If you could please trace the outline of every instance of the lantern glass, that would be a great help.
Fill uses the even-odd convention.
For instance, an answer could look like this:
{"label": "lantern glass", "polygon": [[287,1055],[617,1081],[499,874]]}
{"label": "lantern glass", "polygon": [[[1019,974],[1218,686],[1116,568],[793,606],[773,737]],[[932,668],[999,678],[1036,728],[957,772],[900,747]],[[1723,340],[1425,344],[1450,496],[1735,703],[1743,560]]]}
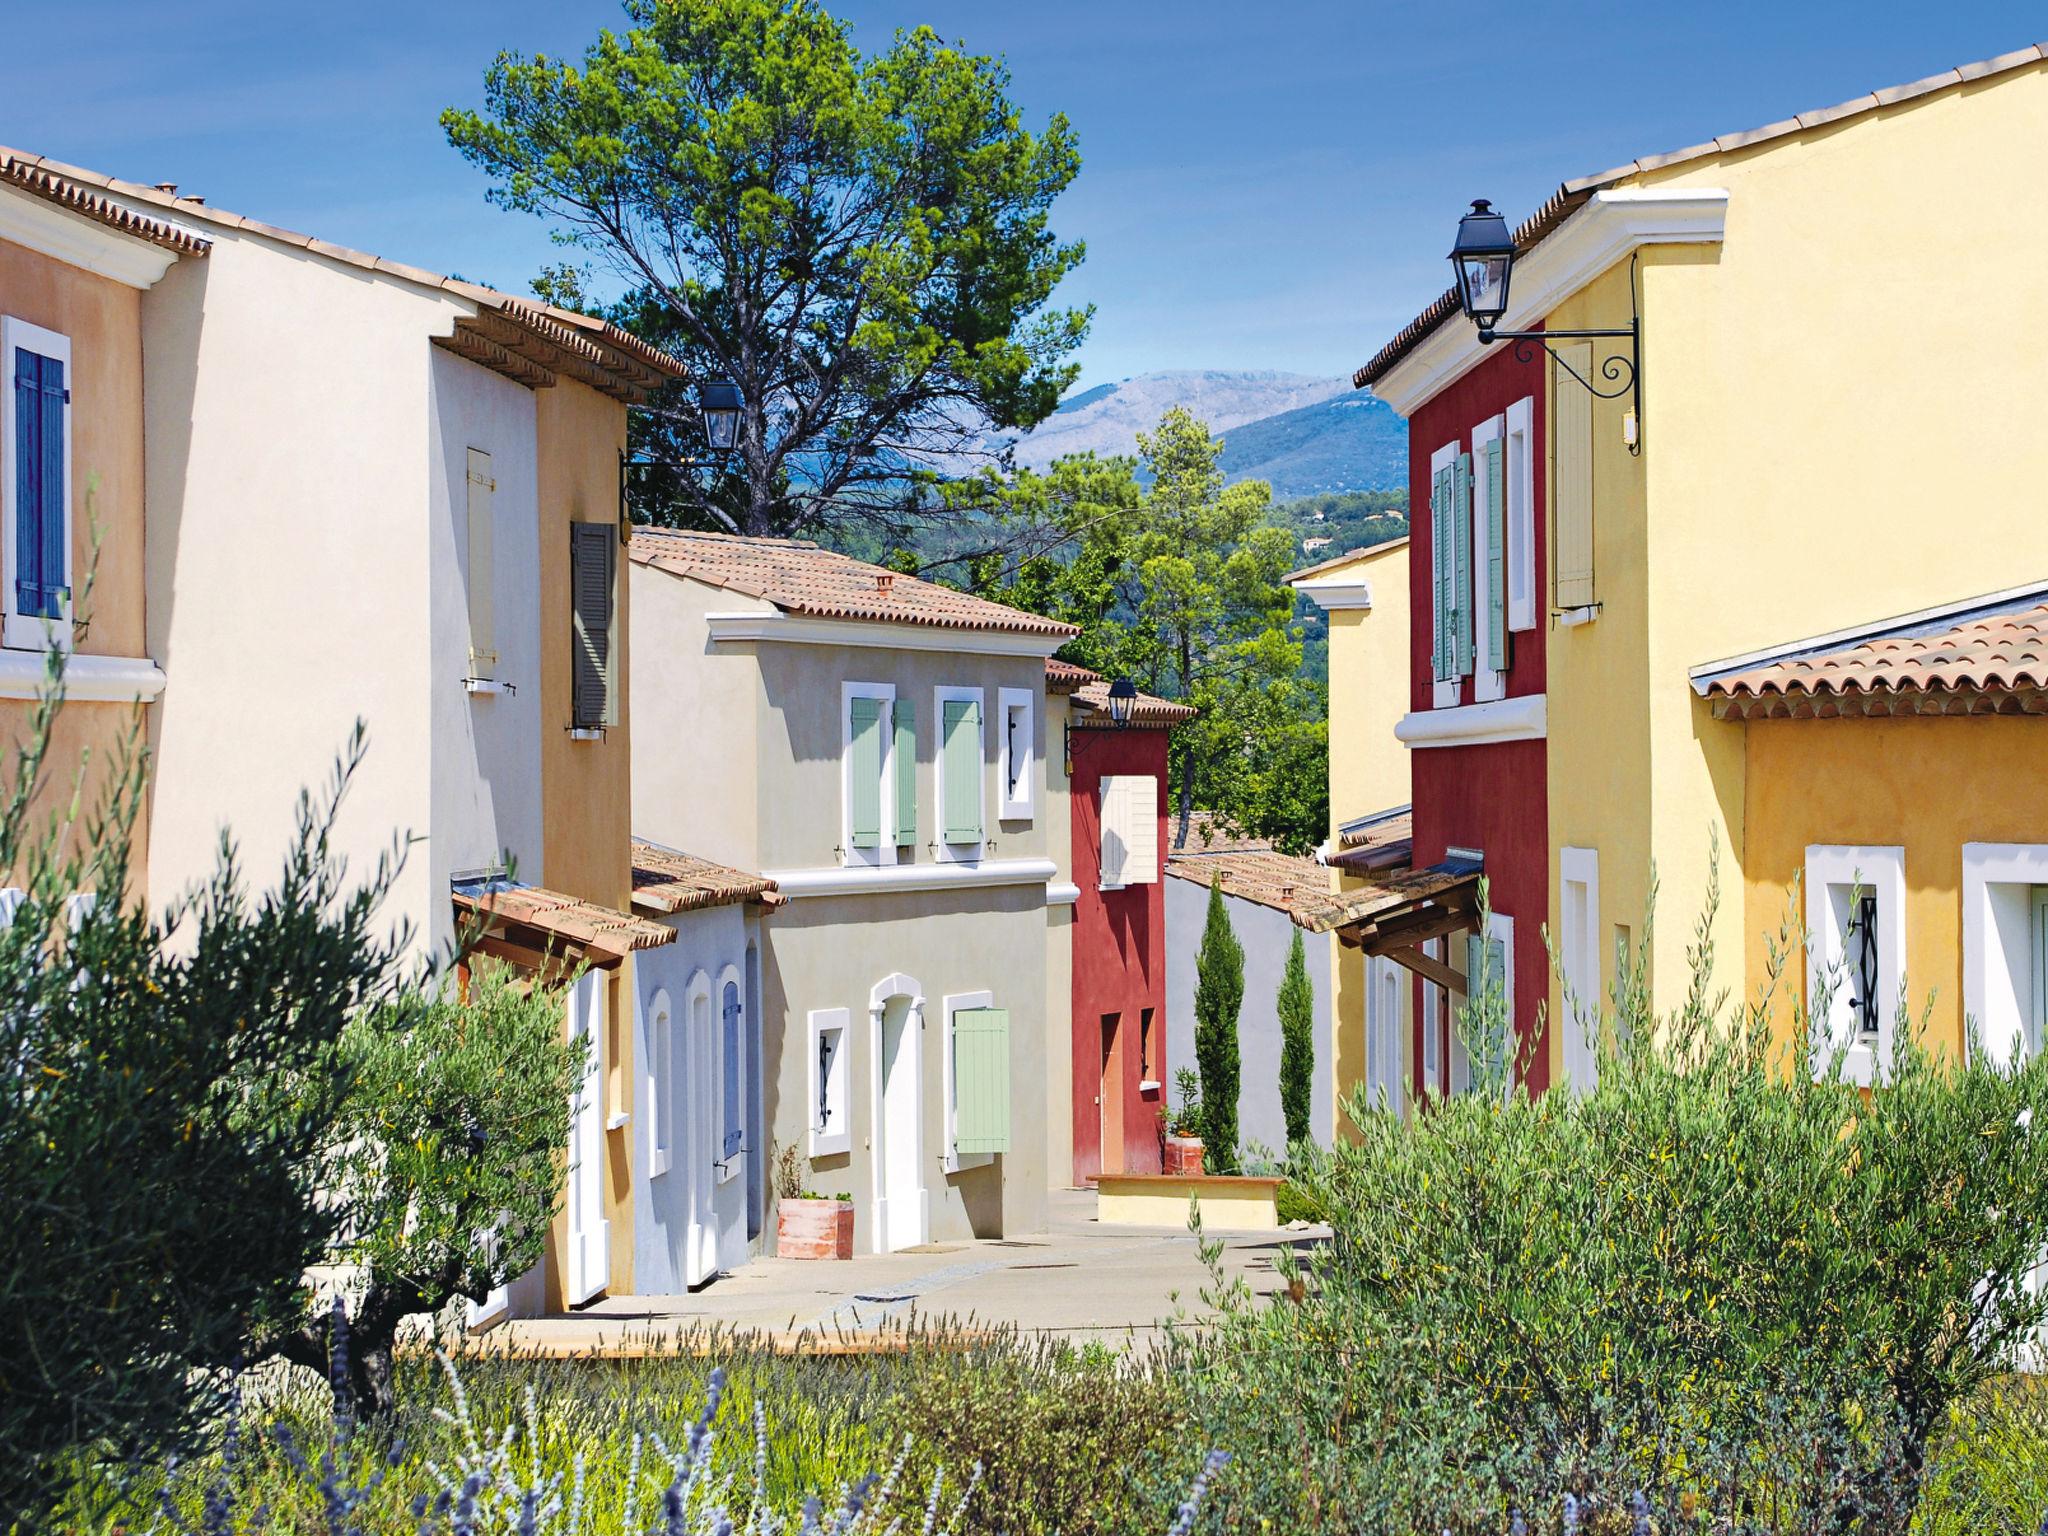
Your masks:
{"label": "lantern glass", "polygon": [[1112,683],[1108,696],[1109,707],[1112,724],[1119,728],[1129,725],[1137,694],[1136,686],[1128,676],[1120,676]]}
{"label": "lantern glass", "polygon": [[1471,211],[1461,218],[1451,258],[1456,275],[1460,305],[1467,317],[1483,330],[1490,330],[1506,311],[1515,247],[1504,218],[1485,200],[1475,200]]}
{"label": "lantern glass", "polygon": [[741,403],[740,391],[729,381],[706,382],[700,388],[700,404],[707,443],[714,452],[729,453],[737,443]]}

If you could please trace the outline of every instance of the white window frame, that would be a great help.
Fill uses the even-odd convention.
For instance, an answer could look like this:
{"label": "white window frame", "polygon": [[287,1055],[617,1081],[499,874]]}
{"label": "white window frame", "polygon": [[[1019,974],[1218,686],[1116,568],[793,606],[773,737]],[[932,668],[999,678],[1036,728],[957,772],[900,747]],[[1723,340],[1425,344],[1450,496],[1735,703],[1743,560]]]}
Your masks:
{"label": "white window frame", "polygon": [[1487,913],[1486,938],[1501,943],[1503,972],[1501,980],[1503,1010],[1505,1018],[1505,1032],[1502,1047],[1507,1056],[1504,1092],[1510,1094],[1518,1079],[1516,1068],[1522,1045],[1516,1025],[1514,918],[1495,909]]}
{"label": "white window frame", "polygon": [[[1560,1064],[1562,1079],[1577,1091],[1588,1091],[1597,1085],[1603,989],[1600,944],[1599,870],[1597,849],[1564,846],[1559,851],[1559,903],[1560,1017],[1563,1036]],[[1575,917],[1574,886],[1581,890],[1579,911]]]}
{"label": "white window frame", "polygon": [[996,1007],[993,991],[973,991],[942,996],[942,1013],[944,1032],[942,1039],[942,1086],[944,1111],[943,1156],[944,1172],[953,1173],[991,1164],[997,1153],[961,1154],[955,1150],[956,1114],[954,1046],[955,1038],[955,1014],[961,1011]]}
{"label": "white window frame", "polygon": [[[1470,435],[1471,472],[1468,478],[1472,503],[1466,514],[1471,518],[1473,559],[1472,618],[1474,637],[1474,703],[1492,702],[1505,697],[1507,674],[1502,658],[1491,656],[1490,609],[1491,515],[1482,516],[1478,510],[1484,499],[1483,449],[1496,439],[1505,443],[1505,417],[1497,415],[1473,425]],[[1503,494],[1507,486],[1507,464],[1503,461]],[[1508,628],[1506,621],[1506,597],[1503,593],[1504,629]],[[1507,528],[1507,512],[1503,508],[1503,528]]]}
{"label": "white window frame", "polygon": [[[999,691],[999,760],[1002,774],[999,819],[1028,822],[1035,817],[1037,763],[1035,693],[1029,689],[1002,687]],[[1022,742],[1021,762],[1012,762],[1012,737]],[[1013,733],[1011,727],[1013,712],[1021,717],[1020,729]],[[1012,793],[1013,784],[1018,792]]]}
{"label": "white window frame", "polygon": [[[893,683],[844,681],[841,690],[840,716],[842,740],[840,760],[842,819],[840,842],[842,866],[886,867],[896,864],[898,830],[894,828],[896,755],[893,713],[896,691]],[[879,787],[881,836],[875,849],[861,849],[854,846],[851,821],[852,785],[851,749],[853,740],[851,708],[854,699],[872,699],[886,704],[882,736],[883,761]]]}
{"label": "white window frame", "polygon": [[[987,733],[989,726],[984,691],[980,686],[938,685],[933,689],[933,718],[936,735],[934,838],[939,862],[979,863],[990,834],[987,799]],[[979,811],[980,839],[972,844],[947,842],[946,837],[947,774],[944,711],[946,702],[972,701],[977,705],[979,725],[976,746],[976,789]]]}
{"label": "white window frame", "polygon": [[[713,1032],[712,1047],[713,1157],[714,1183],[722,1186],[738,1176],[745,1168],[749,1137],[749,1099],[746,1066],[746,1051],[749,1026],[744,979],[738,965],[726,964],[710,994],[709,1008]],[[739,1092],[741,1124],[741,1145],[730,1158],[724,1156],[723,1143],[726,1126],[724,1086],[726,1069],[723,1000],[727,986],[736,987],[740,1011],[739,1048]]]}
{"label": "white window frame", "polygon": [[647,1014],[648,1065],[645,1074],[645,1104],[648,1129],[649,1178],[665,1175],[672,1165],[674,1142],[674,1011],[666,988],[658,989],[649,1000]]}
{"label": "white window frame", "polygon": [[[814,1009],[808,1013],[808,1047],[806,1119],[809,1124],[809,1155],[814,1159],[851,1151],[850,1081],[851,1013],[848,1008]],[[836,1032],[839,1040],[821,1084],[819,1058],[824,1036]],[[815,1117],[821,1097],[826,1105],[826,1122],[822,1125]],[[836,1128],[825,1128],[836,1120]]]}
{"label": "white window frame", "polygon": [[0,409],[0,589],[4,589],[4,607],[0,607],[0,646],[12,649],[43,650],[47,639],[67,650],[73,641],[69,597],[60,616],[52,620],[22,614],[17,607],[18,519],[14,493],[17,483],[18,428],[13,396],[16,349],[24,349],[62,361],[69,397],[64,413],[63,543],[67,586],[72,578],[75,490],[73,463],[73,428],[78,391],[70,337],[11,316],[0,317],[0,379],[4,379],[4,409]]}
{"label": "white window frame", "polygon": [[[701,967],[693,972],[685,988],[683,1013],[685,1077],[692,1090],[686,1102],[683,1138],[687,1147],[694,1147],[698,1160],[689,1180],[699,1191],[709,1188],[720,1156],[720,1081],[717,1075],[718,1025],[715,988],[709,973]],[[690,1069],[701,1063],[710,1069],[699,1073]]]}
{"label": "white window frame", "polygon": [[1378,1095],[1380,1104],[1398,1118],[1404,1116],[1408,1097],[1407,1086],[1403,997],[1406,992],[1403,982],[1411,973],[1382,955],[1367,960],[1367,1079],[1371,1091]]}
{"label": "white window frame", "polygon": [[[2031,1056],[2033,1034],[2044,1000],[2036,993],[2048,980],[2032,947],[2033,892],[2048,887],[2048,845],[1970,842],[1962,847],[1963,1012],[1979,1033],[1974,1046],[1988,1063],[2002,1069],[2017,1068]],[[2028,970],[2025,991],[2013,984],[2014,945]],[[2013,932],[2013,917],[2023,919],[2023,933]],[[2015,886],[2025,893],[2017,899],[2007,893]]]}
{"label": "white window frame", "polygon": [[[1826,1069],[1837,1051],[1844,1054],[1846,1079],[1864,1087],[1875,1083],[1893,1047],[1894,1017],[1905,973],[1905,886],[1904,851],[1901,846],[1861,845],[1809,845],[1805,851],[1806,918],[1808,951],[1807,1002],[1811,1005],[1819,982],[1832,975],[1835,984],[1827,1016],[1813,1018],[1813,1063],[1816,1074]],[[1860,886],[1877,897],[1879,917],[1877,970],[1879,987],[1878,1038],[1875,1049],[1856,1041],[1850,1003],[1853,993],[1847,973],[1843,926],[1834,913],[1834,892]]]}
{"label": "white window frame", "polygon": [[1508,505],[1506,510],[1508,611],[1507,628],[1512,632],[1536,629],[1539,610],[1535,553],[1534,444],[1534,397],[1526,396],[1509,405],[1505,418],[1507,448],[1504,479]]}
{"label": "white window frame", "polygon": [[[1458,707],[1462,698],[1462,677],[1455,675],[1447,679],[1434,678],[1434,663],[1431,659],[1432,706],[1436,708]],[[1433,491],[1436,478],[1446,467],[1454,468],[1462,450],[1461,442],[1454,440],[1436,449],[1430,459],[1430,485]],[[1432,576],[1431,597],[1431,614],[1435,614],[1436,586],[1442,574],[1436,567],[1435,555],[1437,536],[1433,525],[1428,559]],[[1455,539],[1451,543],[1451,559],[1455,568]],[[1455,653],[1455,634],[1446,638]],[[1430,634],[1434,640],[1434,620],[1432,616]],[[1461,514],[1470,519],[1469,506]]]}

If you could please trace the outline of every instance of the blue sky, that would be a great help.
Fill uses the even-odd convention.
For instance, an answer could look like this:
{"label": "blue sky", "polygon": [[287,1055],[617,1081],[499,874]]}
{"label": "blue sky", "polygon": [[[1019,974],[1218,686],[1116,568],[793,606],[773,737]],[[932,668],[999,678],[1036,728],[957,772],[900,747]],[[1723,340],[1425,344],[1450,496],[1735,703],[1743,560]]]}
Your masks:
{"label": "blue sky", "polygon": [[[866,47],[918,21],[1009,61],[1017,101],[1034,121],[1064,110],[1079,130],[1085,169],[1057,210],[1057,231],[1087,240],[1090,257],[1065,294],[1098,307],[1083,384],[1164,367],[1235,367],[1347,373],[1445,284],[1454,219],[1472,196],[1488,196],[1519,218],[1565,179],[2048,38],[2048,5],[1967,0],[1928,5],[1732,0],[1715,3],[1345,3],[1341,0],[838,0]],[[248,0],[80,0],[41,6],[5,3],[10,50],[38,67],[10,70],[0,96],[0,142],[141,181],[176,181],[217,204],[364,249],[518,290],[557,253],[540,222],[487,207],[481,178],[445,145],[435,120],[442,105],[478,102],[482,70],[497,48],[573,53],[622,14],[613,0],[359,0],[342,6]]]}

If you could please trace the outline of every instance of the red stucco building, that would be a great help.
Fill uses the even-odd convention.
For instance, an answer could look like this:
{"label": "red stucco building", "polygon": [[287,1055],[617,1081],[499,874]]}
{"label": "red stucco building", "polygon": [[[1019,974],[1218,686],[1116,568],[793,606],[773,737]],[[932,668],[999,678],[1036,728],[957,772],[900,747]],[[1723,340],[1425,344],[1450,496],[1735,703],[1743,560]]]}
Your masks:
{"label": "red stucco building", "polygon": [[1107,683],[1094,674],[1056,661],[1048,667],[1048,692],[1069,695],[1068,775],[1072,880],[1078,891],[1072,923],[1072,1182],[1078,1186],[1102,1172],[1160,1172],[1162,1116],[1170,1081],[1166,1050],[1164,874],[1170,727],[1193,716],[1190,708],[1139,694],[1123,728],[1111,724]]}

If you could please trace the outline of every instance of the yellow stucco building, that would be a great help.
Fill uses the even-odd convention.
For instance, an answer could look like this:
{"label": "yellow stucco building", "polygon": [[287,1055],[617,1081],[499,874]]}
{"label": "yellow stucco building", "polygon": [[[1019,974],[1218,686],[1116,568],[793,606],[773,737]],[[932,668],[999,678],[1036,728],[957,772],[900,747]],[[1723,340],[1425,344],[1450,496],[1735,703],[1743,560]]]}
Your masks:
{"label": "yellow stucco building", "polygon": [[[2020,619],[2048,590],[2048,546],[2040,516],[2048,443],[2038,424],[2048,392],[2048,284],[2012,278],[2012,254],[2048,228],[2048,207],[2016,191],[2012,169],[2048,156],[2048,54],[2032,47],[1565,184],[1521,229],[1502,331],[1640,327],[1640,386],[1596,397],[1565,366],[1609,388],[1631,350],[1626,335],[1532,348],[1545,408],[1549,611],[1545,712],[1550,934],[1561,955],[1548,1006],[1606,994],[1618,947],[1641,942],[1654,872],[1661,910],[1646,951],[1653,1002],[1668,1010],[1685,991],[1692,931],[1718,851],[1723,895],[1711,928],[1723,985],[1756,985],[1796,879],[1814,950],[1794,959],[1786,986],[1804,991],[1824,966],[1842,965],[1837,1011],[1874,978],[1887,1034],[1896,987],[1933,1002],[1933,1039],[1960,1045],[1965,1011],[2009,1034],[2038,1003],[2043,950],[2021,920],[2048,823],[2033,695],[1996,672],[2031,644]],[[1405,415],[1440,395],[1490,354],[1447,294],[1358,374]],[[1726,679],[1789,664],[1793,671],[1758,684],[1800,692],[1800,668],[1873,667],[1874,692],[1848,707],[1756,703],[1728,692]],[[1900,642],[1929,648],[1906,698],[1885,681],[1881,660]],[[1951,674],[1941,657],[1959,651],[1995,661],[1992,673]],[[1552,1031],[1551,1080],[1561,1073],[1562,1032]]]}
{"label": "yellow stucco building", "polygon": [[[1342,555],[1292,574],[1288,582],[1325,612],[1328,629],[1330,838],[1321,855],[1330,868],[1331,890],[1340,893],[1364,887],[1371,871],[1407,864],[1411,781],[1408,751],[1393,730],[1409,705],[1409,541],[1406,537]],[[1358,948],[1332,945],[1330,1079],[1335,1099],[1332,1123],[1341,1135],[1348,1123],[1342,1108],[1359,1083],[1383,1083],[1395,1091],[1407,1080],[1408,987],[1399,983],[1392,963],[1368,959]]]}

